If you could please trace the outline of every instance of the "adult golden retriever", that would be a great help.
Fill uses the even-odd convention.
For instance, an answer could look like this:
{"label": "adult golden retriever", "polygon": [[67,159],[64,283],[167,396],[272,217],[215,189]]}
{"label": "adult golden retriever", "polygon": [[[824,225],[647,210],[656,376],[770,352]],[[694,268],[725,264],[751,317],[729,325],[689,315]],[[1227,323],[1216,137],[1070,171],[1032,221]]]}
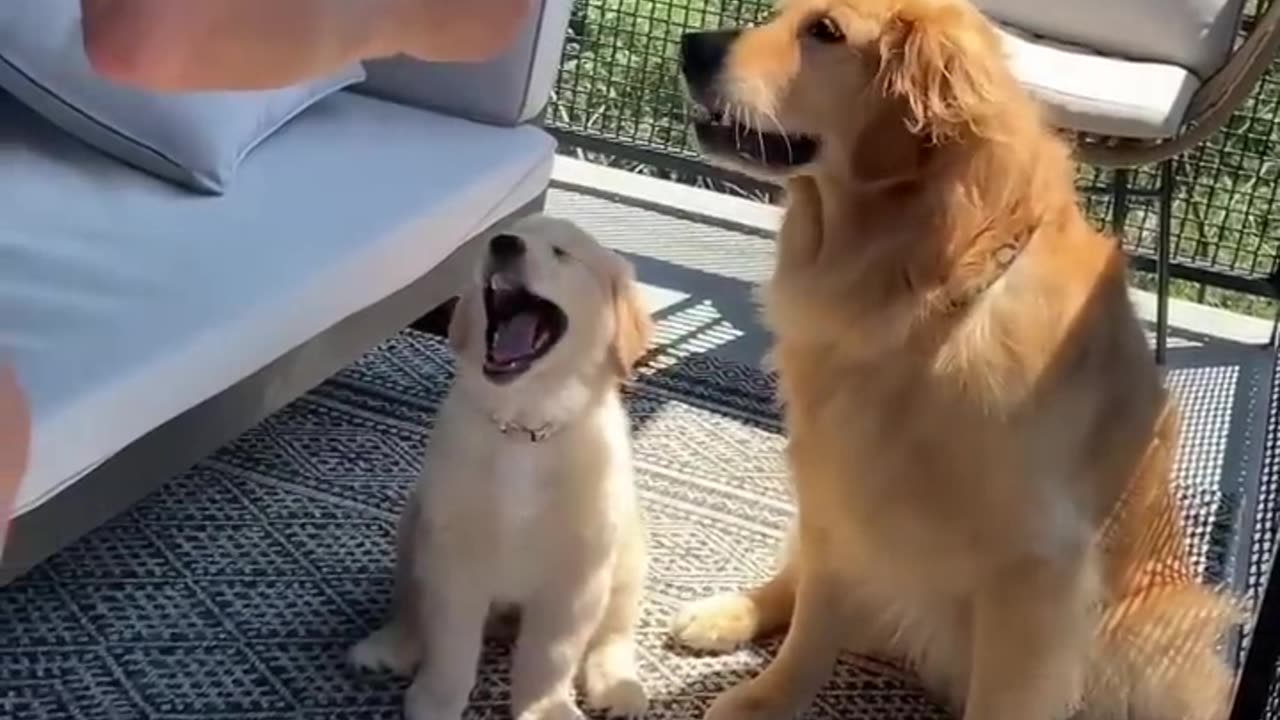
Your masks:
{"label": "adult golden retriever", "polygon": [[691,94],[706,113],[694,126],[703,150],[751,173],[786,178],[789,194],[776,271],[763,296],[789,432],[788,454],[798,514],[781,570],[760,588],[697,602],[680,612],[673,633],[687,646],[722,650],[775,630],[789,629],[777,657],[759,676],[721,695],[708,713],[715,720],[785,719],[811,702],[842,649],[892,656],[913,668],[933,692],[968,720],[1205,720],[1225,716],[1232,681],[1216,646],[1238,616],[1235,600],[1199,584],[1189,560],[1171,476],[1178,434],[1177,415],[1127,296],[1124,256],[1114,240],[1093,230],[1077,205],[1071,154],[1008,69],[993,26],[966,0],[785,0],[771,20],[755,28],[691,34],[682,42],[684,72]]}

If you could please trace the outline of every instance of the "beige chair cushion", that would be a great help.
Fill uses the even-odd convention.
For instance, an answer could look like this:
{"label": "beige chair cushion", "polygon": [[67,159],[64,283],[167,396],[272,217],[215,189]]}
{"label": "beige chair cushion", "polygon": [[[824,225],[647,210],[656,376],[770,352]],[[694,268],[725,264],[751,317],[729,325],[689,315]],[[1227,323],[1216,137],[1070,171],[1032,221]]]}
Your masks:
{"label": "beige chair cushion", "polygon": [[1008,56],[1015,73],[1028,89],[1047,106],[1052,121],[1060,127],[1104,135],[1133,138],[1161,138],[1175,135],[1182,124],[1189,101],[1200,85],[1196,76],[1179,65],[1127,60],[1104,56],[1085,48],[1050,42],[1004,29],[1002,34]]}
{"label": "beige chair cushion", "polygon": [[996,20],[1024,31],[1057,41],[1087,47],[1109,56],[1177,65],[1189,70],[1203,80],[1219,68],[1231,50],[1243,9],[1244,0],[976,0],[976,4]]}

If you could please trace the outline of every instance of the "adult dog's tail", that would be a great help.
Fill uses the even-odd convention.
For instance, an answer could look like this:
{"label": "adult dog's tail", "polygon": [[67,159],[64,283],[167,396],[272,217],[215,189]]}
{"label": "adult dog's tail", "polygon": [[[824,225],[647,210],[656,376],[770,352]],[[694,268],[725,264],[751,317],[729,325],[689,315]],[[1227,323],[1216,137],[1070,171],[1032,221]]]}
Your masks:
{"label": "adult dog's tail", "polygon": [[1124,498],[1117,505],[1105,529],[1103,543],[1107,558],[1107,598],[1086,691],[1086,705],[1078,720],[1224,720],[1228,713],[1233,675],[1225,661],[1222,643],[1228,631],[1243,619],[1242,605],[1228,593],[1202,584],[1189,558],[1179,505],[1172,484],[1180,428],[1177,409],[1171,400],[1156,425],[1153,441]]}

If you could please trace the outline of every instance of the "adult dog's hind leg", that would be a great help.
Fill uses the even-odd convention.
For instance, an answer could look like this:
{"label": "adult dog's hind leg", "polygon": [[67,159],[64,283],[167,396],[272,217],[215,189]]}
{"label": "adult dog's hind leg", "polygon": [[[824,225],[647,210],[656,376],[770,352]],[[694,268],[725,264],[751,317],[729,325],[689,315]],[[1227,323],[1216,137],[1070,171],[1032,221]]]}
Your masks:
{"label": "adult dog's hind leg", "polygon": [[760,675],[733,688],[719,697],[705,716],[705,720],[789,720],[808,706],[830,676],[840,650],[847,626],[845,604],[840,592],[838,580],[822,570],[801,570],[796,577],[793,619],[776,658]]}
{"label": "adult dog's hind leg", "polygon": [[1095,570],[1086,550],[1079,557],[1030,559],[1009,570],[975,598],[972,668],[963,720],[1058,720],[1068,718],[1081,698],[1096,626],[1099,585],[1091,574]]}

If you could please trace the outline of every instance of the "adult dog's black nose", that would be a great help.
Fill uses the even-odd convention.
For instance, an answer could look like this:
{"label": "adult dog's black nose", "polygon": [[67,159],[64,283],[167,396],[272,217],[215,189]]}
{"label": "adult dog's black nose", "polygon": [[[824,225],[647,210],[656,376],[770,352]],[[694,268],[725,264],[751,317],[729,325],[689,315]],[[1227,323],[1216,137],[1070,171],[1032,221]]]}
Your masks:
{"label": "adult dog's black nose", "polygon": [[502,262],[516,260],[524,254],[525,246],[522,240],[517,236],[503,233],[495,236],[491,239],[489,247],[492,258],[496,261]]}
{"label": "adult dog's black nose", "polygon": [[681,39],[681,63],[682,71],[689,86],[696,92],[706,92],[721,70],[725,59],[732,44],[742,31],[733,29],[702,31],[685,33]]}

